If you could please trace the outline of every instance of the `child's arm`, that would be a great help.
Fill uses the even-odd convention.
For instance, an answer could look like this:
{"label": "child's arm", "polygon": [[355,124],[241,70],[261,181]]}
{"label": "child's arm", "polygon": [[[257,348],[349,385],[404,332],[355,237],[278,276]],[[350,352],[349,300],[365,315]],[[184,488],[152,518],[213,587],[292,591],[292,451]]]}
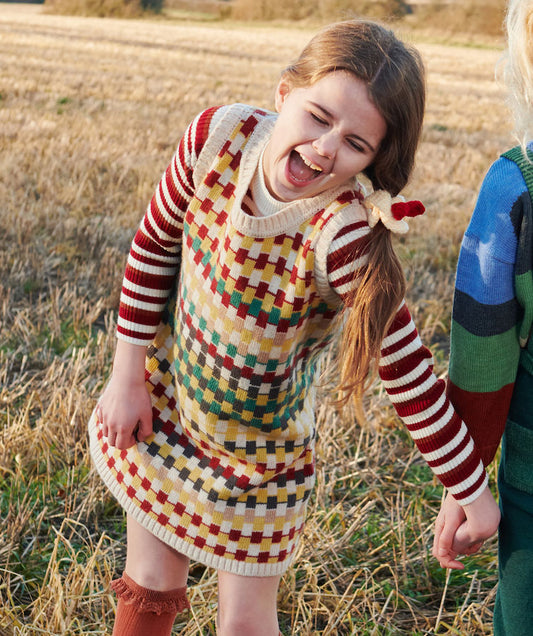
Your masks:
{"label": "child's arm", "polygon": [[[446,395],[446,383],[433,374],[433,358],[431,353],[422,343],[404,301],[399,308],[382,343],[379,374],[390,399],[407,428],[422,455],[441,482],[463,506],[477,499],[488,484],[488,478],[479,454],[464,423],[454,410]],[[342,298],[346,296],[348,300],[354,276],[359,277],[366,266],[370,232],[365,213],[358,217],[356,208],[353,220],[342,225],[343,215],[338,213],[332,230],[339,229],[331,242],[327,254],[327,276],[330,287]]]}
{"label": "child's arm", "polygon": [[146,438],[152,433],[151,400],[145,384],[145,360],[147,346],[151,344],[180,266],[183,219],[194,192],[193,170],[198,156],[208,136],[212,117],[217,109],[213,108],[203,112],[189,125],[169,166],[161,178],[132,243],[124,275],[117,328],[118,341],[114,360],[112,377],[99,402],[96,413],[102,424],[102,430],[110,445],[123,450]]}
{"label": "child's arm", "polygon": [[469,555],[478,551],[483,545],[484,541],[491,537],[497,530],[500,519],[500,510],[488,486],[487,486],[480,496],[471,503],[461,507],[451,494],[447,494],[436,520],[433,548],[433,555],[443,568],[463,569],[464,565],[456,559],[460,554]]}
{"label": "child's arm", "polygon": [[118,340],[114,360],[112,377],[99,401],[97,412],[99,418],[102,423],[103,434],[108,440],[110,445],[120,449],[125,449],[131,447],[138,441],[144,441],[152,432],[152,419],[151,400],[145,384],[145,365],[146,347]]}

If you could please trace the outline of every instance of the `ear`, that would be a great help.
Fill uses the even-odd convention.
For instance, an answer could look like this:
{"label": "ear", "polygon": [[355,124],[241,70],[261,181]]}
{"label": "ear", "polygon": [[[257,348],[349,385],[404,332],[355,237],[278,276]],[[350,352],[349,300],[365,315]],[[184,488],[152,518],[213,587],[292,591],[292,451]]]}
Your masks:
{"label": "ear", "polygon": [[281,112],[281,109],[286,98],[290,92],[291,88],[286,76],[282,76],[280,80],[276,89],[275,98],[275,106],[277,113]]}

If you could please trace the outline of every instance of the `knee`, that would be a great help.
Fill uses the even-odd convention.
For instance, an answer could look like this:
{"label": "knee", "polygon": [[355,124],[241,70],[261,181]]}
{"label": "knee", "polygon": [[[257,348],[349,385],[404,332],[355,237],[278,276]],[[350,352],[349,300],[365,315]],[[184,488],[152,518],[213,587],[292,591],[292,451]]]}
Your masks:
{"label": "knee", "polygon": [[161,591],[168,591],[187,586],[189,559],[180,554],[176,553],[172,559],[158,563],[157,567],[154,567],[154,559],[127,559],[125,571],[137,584],[146,588]]}

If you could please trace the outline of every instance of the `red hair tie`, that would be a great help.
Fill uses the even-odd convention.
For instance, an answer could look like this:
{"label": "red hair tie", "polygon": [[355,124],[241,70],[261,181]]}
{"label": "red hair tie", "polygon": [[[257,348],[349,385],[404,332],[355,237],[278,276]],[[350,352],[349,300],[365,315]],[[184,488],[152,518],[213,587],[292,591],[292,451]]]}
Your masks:
{"label": "red hair tie", "polygon": [[406,217],[414,217],[420,215],[424,213],[425,209],[424,205],[418,199],[413,201],[397,202],[391,205],[391,209],[392,215],[396,220],[400,220]]}

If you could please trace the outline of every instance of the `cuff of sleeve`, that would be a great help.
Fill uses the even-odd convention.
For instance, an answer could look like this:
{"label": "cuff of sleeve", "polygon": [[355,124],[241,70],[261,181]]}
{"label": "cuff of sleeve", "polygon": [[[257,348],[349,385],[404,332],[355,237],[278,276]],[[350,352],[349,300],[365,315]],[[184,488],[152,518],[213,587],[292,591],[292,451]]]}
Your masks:
{"label": "cuff of sleeve", "polygon": [[448,487],[447,489],[461,506],[464,506],[473,502],[479,497],[488,485],[488,476],[481,460],[476,470],[471,476],[471,477],[453,486]]}

